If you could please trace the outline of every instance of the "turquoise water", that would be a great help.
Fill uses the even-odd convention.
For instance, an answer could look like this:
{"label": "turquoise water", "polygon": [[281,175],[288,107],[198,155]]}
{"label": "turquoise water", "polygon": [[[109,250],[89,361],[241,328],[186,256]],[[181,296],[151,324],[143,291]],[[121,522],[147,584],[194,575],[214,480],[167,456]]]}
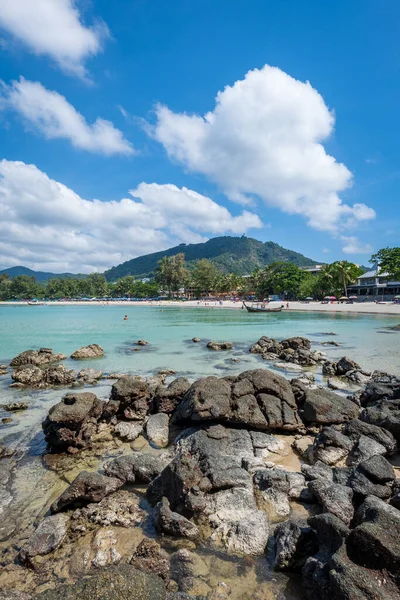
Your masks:
{"label": "turquoise water", "polygon": [[[106,373],[119,372],[148,375],[167,368],[191,379],[211,374],[220,376],[268,365],[258,357],[248,353],[249,346],[263,335],[279,338],[300,335],[310,338],[316,347],[326,352],[328,357],[337,358],[345,354],[355,359],[367,370],[380,369],[395,373],[400,372],[400,334],[387,328],[398,323],[398,318],[369,315],[307,313],[289,311],[276,314],[253,315],[241,310],[227,309],[131,306],[23,306],[0,306],[0,364],[9,362],[13,356],[27,349],[45,346],[68,355],[81,346],[96,342],[105,348],[105,358],[89,361],[64,361],[67,366],[78,370],[91,365]],[[0,425],[0,440],[9,438],[21,440],[25,438],[31,446],[33,431],[40,432],[42,420],[50,407],[62,397],[63,390],[38,391],[9,389],[11,381],[8,375],[0,378],[0,403],[12,401],[28,401],[30,410],[20,413],[14,413],[12,424]],[[208,350],[205,343],[211,339],[234,342],[234,351],[218,352]],[[107,398],[112,381],[104,381],[93,390],[100,397]],[[134,342],[142,337],[150,344],[134,353]],[[341,347],[319,346],[322,341],[331,339],[340,342]],[[195,336],[203,341],[196,344],[190,340]],[[335,332],[335,336],[324,336],[323,332]],[[0,417],[11,416],[0,409]],[[125,313],[130,318],[126,321],[122,320]],[[40,435],[38,441],[39,447],[43,441]]]}

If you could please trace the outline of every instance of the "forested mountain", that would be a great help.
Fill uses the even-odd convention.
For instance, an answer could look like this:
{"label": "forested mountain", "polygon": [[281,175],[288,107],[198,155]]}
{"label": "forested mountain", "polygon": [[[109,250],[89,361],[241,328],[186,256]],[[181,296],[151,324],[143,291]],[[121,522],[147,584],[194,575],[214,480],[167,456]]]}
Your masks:
{"label": "forested mountain", "polygon": [[34,276],[37,282],[44,282],[54,278],[61,278],[65,279],[74,278],[79,278],[86,277],[83,275],[76,275],[69,273],[61,273],[57,274],[48,272],[35,271],[23,266],[16,266],[14,267],[8,268],[0,270],[0,274],[8,274],[11,279],[17,276],[21,275]]}
{"label": "forested mountain", "polygon": [[184,253],[188,268],[192,267],[196,261],[205,258],[210,260],[225,273],[235,273],[239,275],[249,274],[257,267],[261,268],[275,261],[283,261],[290,262],[298,266],[316,265],[316,261],[307,258],[301,254],[284,248],[273,242],[262,242],[252,238],[224,236],[211,239],[204,243],[192,244],[182,244],[164,251],[154,253],[135,258],[110,269],[105,272],[106,280],[112,281],[127,275],[132,275],[136,277],[145,277],[153,275],[159,261],[165,256],[172,256],[178,253]]}

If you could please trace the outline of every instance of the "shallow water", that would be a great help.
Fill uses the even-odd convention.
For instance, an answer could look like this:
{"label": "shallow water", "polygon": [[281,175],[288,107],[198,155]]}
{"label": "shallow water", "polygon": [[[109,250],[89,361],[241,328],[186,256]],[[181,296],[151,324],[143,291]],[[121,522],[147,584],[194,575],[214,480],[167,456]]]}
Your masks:
{"label": "shallow water", "polygon": [[[203,376],[234,374],[251,368],[272,366],[248,352],[249,346],[264,334],[279,339],[300,334],[311,339],[314,345],[334,359],[347,354],[367,370],[380,369],[395,373],[400,370],[400,333],[388,329],[398,323],[398,318],[385,316],[283,312],[278,314],[255,315],[239,310],[146,307],[129,306],[0,306],[0,364],[9,363],[12,357],[27,349],[36,349],[44,346],[68,355],[81,346],[96,342],[105,348],[105,358],[89,361],[64,361],[67,367],[77,369],[92,366],[106,373],[119,372],[148,375],[167,368],[192,379]],[[0,441],[17,449],[18,466],[7,489],[13,496],[12,504],[4,509],[0,530],[0,548],[3,564],[15,558],[15,549],[31,532],[50,504],[71,479],[73,472],[60,475],[44,467],[41,458],[44,448],[41,423],[50,407],[60,400],[65,390],[17,390],[8,388],[11,381],[9,374],[0,378],[0,404],[10,401],[27,401],[29,406],[28,410],[10,415],[0,408],[0,418],[12,416],[11,424],[0,424]],[[255,591],[262,593],[260,598],[296,598],[296,591],[285,577],[271,572],[265,559],[235,559],[224,554],[217,554],[206,548],[199,553],[209,568],[203,579],[204,587],[199,579],[199,592],[224,579],[235,589],[231,598],[255,598]],[[210,339],[234,342],[234,350],[225,352],[208,351],[206,344]],[[112,381],[104,380],[92,390],[101,398],[107,398]],[[98,468],[99,460],[90,463],[73,465],[79,470]],[[146,339],[150,344],[133,352],[137,339]],[[319,345],[328,340],[339,342],[342,346]],[[0,484],[2,475],[1,464],[5,469],[7,458],[0,461]],[[190,341],[195,336],[201,338],[200,344]],[[16,583],[21,574],[19,567],[15,573]],[[124,313],[130,318],[124,321]]]}

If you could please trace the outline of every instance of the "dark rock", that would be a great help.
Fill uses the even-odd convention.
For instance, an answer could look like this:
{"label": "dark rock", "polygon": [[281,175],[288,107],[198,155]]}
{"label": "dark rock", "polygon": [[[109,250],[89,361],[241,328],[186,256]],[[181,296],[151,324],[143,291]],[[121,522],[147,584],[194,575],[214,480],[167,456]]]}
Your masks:
{"label": "dark rock", "polygon": [[314,531],[310,528],[292,521],[288,521],[277,526],[274,532],[275,542],[275,558],[274,567],[277,571],[285,569],[295,571],[300,571],[308,557],[314,555],[318,550],[318,545],[316,536]]}
{"label": "dark rock", "polygon": [[329,465],[332,465],[344,459],[352,448],[353,442],[348,437],[343,435],[337,428],[330,426],[332,427],[324,427],[314,441],[312,452],[312,458],[323,462]]}
{"label": "dark rock", "polygon": [[191,384],[189,382],[186,378],[181,377],[176,379],[169,384],[167,388],[160,386],[157,390],[155,401],[156,411],[170,414],[175,411],[175,410],[181,401],[184,395],[189,389]]}
{"label": "dark rock", "polygon": [[327,481],[333,481],[333,471],[328,465],[321,461],[317,461],[314,465],[303,464],[300,469],[307,479],[311,481],[320,479]]}
{"label": "dark rock", "polygon": [[346,423],[343,428],[343,432],[348,436],[355,440],[359,439],[361,435],[365,436],[374,440],[385,447],[388,454],[393,456],[397,451],[397,447],[396,440],[390,432],[377,426],[362,421],[357,418]]}
{"label": "dark rock", "polygon": [[166,594],[163,580],[152,573],[147,573],[137,570],[132,565],[123,564],[108,567],[99,571],[92,575],[82,578],[76,584],[64,585],[53,590],[47,590],[36,596],[36,600],[74,600],[78,599],[83,600],[165,600]]}
{"label": "dark rock", "polygon": [[300,379],[295,379],[291,380],[291,385],[294,396],[298,407],[302,407],[304,404],[306,397],[306,393],[309,386],[305,385]]}
{"label": "dark rock", "polygon": [[258,506],[267,512],[272,520],[276,522],[281,521],[289,516],[290,512],[290,499],[299,499],[305,486],[305,477],[301,473],[289,472],[279,468],[272,468],[270,469],[260,469],[256,471],[253,478]]}
{"label": "dark rock", "polygon": [[53,451],[74,451],[89,445],[96,427],[97,421],[102,414],[104,403],[97,398],[93,393],[86,393],[67,394],[62,401],[51,408],[48,415],[43,423],[43,428],[47,443]]}
{"label": "dark rock", "polygon": [[324,512],[328,512],[338,517],[347,525],[349,525],[354,513],[354,509],[352,504],[353,492],[349,487],[319,479],[312,481],[308,484],[309,489],[322,506]]}
{"label": "dark rock", "polygon": [[192,341],[195,343],[199,343],[201,340],[200,338],[196,337],[195,337],[191,339],[193,340]]}
{"label": "dark rock", "polygon": [[104,349],[97,344],[90,344],[90,345],[82,347],[78,349],[72,353],[70,358],[77,360],[81,360],[99,358],[104,356]]}
{"label": "dark rock", "polygon": [[137,569],[148,573],[152,573],[167,581],[169,580],[169,557],[166,551],[161,548],[155,541],[145,538],[140,543],[137,547],[129,563]]}
{"label": "dark rock", "polygon": [[384,446],[372,439],[363,435],[361,435],[350,452],[350,453],[347,459],[347,465],[356,465],[362,461],[376,455],[382,455],[386,453],[386,449]]}
{"label": "dark rock", "polygon": [[358,469],[369,478],[372,482],[379,483],[383,484],[393,482],[395,479],[395,474],[394,470],[392,466],[384,457],[379,455],[375,455],[375,456],[363,461],[359,464]]}
{"label": "dark rock", "polygon": [[333,424],[342,423],[357,417],[359,410],[356,404],[344,397],[324,389],[309,389],[306,393],[306,399],[303,408],[303,419],[309,423],[328,424]]}
{"label": "dark rock", "polygon": [[122,486],[123,482],[119,479],[105,476],[95,472],[82,471],[74,480],[70,485],[51,506],[51,512],[56,513],[72,507],[76,505],[84,505],[93,502],[99,502],[104,498]]}
{"label": "dark rock", "polygon": [[123,483],[128,482],[132,483],[136,480],[148,483],[157,477],[161,473],[165,466],[164,461],[157,456],[149,454],[133,453],[135,454],[119,457],[113,460],[106,465],[104,470],[106,475],[110,477],[115,477],[121,480]]}
{"label": "dark rock", "polygon": [[66,535],[67,531],[66,525],[69,520],[68,516],[61,514],[48,516],[44,519],[20,551],[20,557],[22,561],[32,565],[32,560],[37,556],[49,554],[61,545]]}
{"label": "dark rock", "polygon": [[351,531],[347,540],[347,548],[349,556],[355,563],[370,569],[378,569],[388,571],[398,579],[400,575],[400,512],[376,497],[367,497],[356,513],[355,520],[356,527]]}
{"label": "dark rock", "polygon": [[65,365],[52,365],[43,367],[43,368],[31,365],[27,365],[16,368],[12,373],[11,377],[15,382],[30,387],[46,388],[53,386],[64,386],[74,384],[76,376],[75,371],[66,369]]}
{"label": "dark rock", "polygon": [[232,342],[221,342],[211,341],[207,344],[207,348],[217,351],[224,350],[230,350],[234,347]]}
{"label": "dark rock", "polygon": [[346,357],[342,357],[336,364],[336,374],[340,376],[346,375],[348,371],[357,370],[361,370],[361,367],[354,361]]}
{"label": "dark rock", "polygon": [[383,485],[372,481],[362,472],[357,468],[354,473],[351,477],[349,481],[349,486],[353,489],[354,493],[360,496],[365,498],[368,496],[375,496],[379,498],[386,499],[390,498],[391,494],[391,488],[387,485]]}
{"label": "dark rock", "polygon": [[58,353],[53,354],[51,349],[45,349],[43,348],[38,351],[36,350],[28,350],[21,353],[17,356],[12,359],[10,366],[14,367],[18,367],[26,365],[40,366],[44,366],[55,362],[59,362],[67,358],[64,354]]}
{"label": "dark rock", "polygon": [[25,402],[12,402],[14,403],[9,403],[1,406],[7,411],[10,412],[14,412],[23,411],[29,408],[29,404]]}
{"label": "dark rock", "polygon": [[137,420],[141,420],[146,416],[150,409],[150,392],[148,382],[143,379],[126,376],[114,383],[111,389],[110,401],[105,409],[105,414],[119,414],[128,419]]}
{"label": "dark rock", "polygon": [[164,497],[154,508],[153,517],[156,529],[162,532],[175,537],[195,538],[199,536],[199,531],[196,525],[178,513],[171,511],[168,499]]}

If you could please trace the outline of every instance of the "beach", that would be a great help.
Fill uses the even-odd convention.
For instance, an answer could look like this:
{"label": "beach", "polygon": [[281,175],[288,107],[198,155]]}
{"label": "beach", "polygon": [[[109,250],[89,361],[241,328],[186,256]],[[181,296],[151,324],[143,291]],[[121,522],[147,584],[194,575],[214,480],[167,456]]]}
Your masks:
{"label": "beach", "polygon": [[[365,314],[386,315],[400,316],[400,304],[396,304],[391,302],[384,303],[366,302],[350,304],[336,302],[332,303],[313,302],[289,301],[289,309],[286,301],[274,301],[269,304],[270,308],[275,307],[283,306],[283,310],[309,312]],[[242,309],[243,305],[242,301],[225,300],[221,301],[212,300],[208,301],[188,300],[189,301],[171,300],[153,301],[149,300],[137,301],[130,300],[128,301],[114,300],[106,301],[95,300],[91,301],[65,300],[51,301],[44,303],[48,306],[119,306],[123,307],[136,306],[151,306],[165,308],[169,307],[190,308],[221,309]],[[5,301],[0,303],[0,306],[22,306],[26,303],[19,301]]]}

